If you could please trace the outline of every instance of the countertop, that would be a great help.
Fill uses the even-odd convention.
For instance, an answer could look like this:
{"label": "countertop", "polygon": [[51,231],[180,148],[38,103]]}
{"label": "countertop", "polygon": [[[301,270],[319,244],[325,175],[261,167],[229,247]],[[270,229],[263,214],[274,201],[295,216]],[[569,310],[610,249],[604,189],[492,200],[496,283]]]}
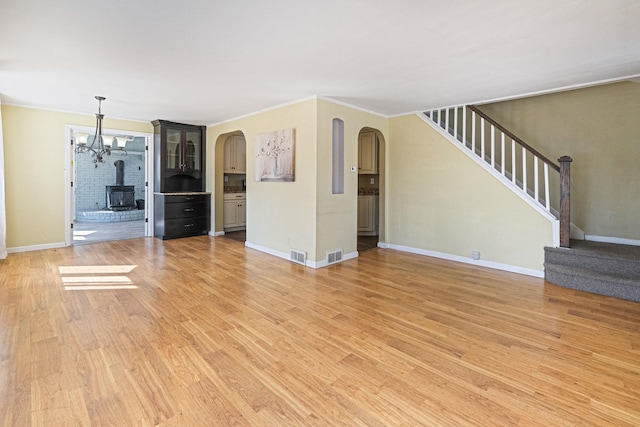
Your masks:
{"label": "countertop", "polygon": [[166,195],[170,196],[179,195],[209,195],[212,193],[208,192],[160,192],[154,192],[155,195]]}

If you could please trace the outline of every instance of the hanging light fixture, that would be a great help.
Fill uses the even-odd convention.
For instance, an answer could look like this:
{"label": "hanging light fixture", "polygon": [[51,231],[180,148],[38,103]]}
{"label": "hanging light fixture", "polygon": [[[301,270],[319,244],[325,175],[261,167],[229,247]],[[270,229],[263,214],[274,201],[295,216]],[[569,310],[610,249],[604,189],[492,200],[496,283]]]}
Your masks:
{"label": "hanging light fixture", "polygon": [[[82,133],[78,132],[74,133],[76,144],[75,152],[78,154],[85,153],[91,153],[93,160],[97,167],[98,163],[105,163],[104,156],[110,156],[112,153],[120,155],[127,155],[125,148],[126,141],[130,139],[125,136],[103,135],[102,122],[104,116],[101,112],[101,102],[107,98],[100,96],[94,96],[99,103],[98,108],[98,113],[96,113],[96,127],[94,136],[91,144],[87,145],[89,136],[89,133]],[[114,147],[114,138],[116,142]]]}

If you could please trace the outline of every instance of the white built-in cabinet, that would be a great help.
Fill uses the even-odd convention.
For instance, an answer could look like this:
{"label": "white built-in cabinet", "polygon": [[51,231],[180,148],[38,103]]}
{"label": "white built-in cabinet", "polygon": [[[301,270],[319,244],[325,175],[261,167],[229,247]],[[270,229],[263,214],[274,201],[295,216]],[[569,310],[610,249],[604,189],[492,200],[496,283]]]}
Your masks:
{"label": "white built-in cabinet", "polygon": [[229,173],[242,174],[246,173],[246,142],[243,135],[231,135],[225,140],[224,155],[224,173]]}
{"label": "white built-in cabinet", "polygon": [[246,226],[246,193],[225,193],[223,199],[223,226],[225,229],[229,229]]}
{"label": "white built-in cabinet", "polygon": [[363,235],[377,235],[378,195],[358,195],[358,234]]}
{"label": "white built-in cabinet", "polygon": [[358,174],[378,174],[378,153],[377,138],[375,132],[371,131],[372,132],[362,132],[359,137]]}

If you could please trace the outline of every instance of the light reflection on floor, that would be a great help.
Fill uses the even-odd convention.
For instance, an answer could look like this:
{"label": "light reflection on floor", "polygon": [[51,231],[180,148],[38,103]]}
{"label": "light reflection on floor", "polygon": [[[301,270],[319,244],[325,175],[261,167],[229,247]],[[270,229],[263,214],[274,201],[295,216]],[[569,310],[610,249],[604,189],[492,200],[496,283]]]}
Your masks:
{"label": "light reflection on floor", "polygon": [[136,265],[98,265],[96,266],[59,266],[58,268],[65,290],[103,290],[126,289],[136,289],[137,287],[131,279],[126,274],[132,272],[136,267]]}

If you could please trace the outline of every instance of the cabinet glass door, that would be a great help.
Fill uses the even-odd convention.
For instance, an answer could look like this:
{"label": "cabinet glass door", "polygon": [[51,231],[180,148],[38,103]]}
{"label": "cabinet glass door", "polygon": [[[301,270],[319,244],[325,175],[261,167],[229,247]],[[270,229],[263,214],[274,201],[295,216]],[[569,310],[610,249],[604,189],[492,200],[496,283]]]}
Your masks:
{"label": "cabinet glass door", "polygon": [[199,131],[194,131],[186,130],[185,151],[185,168],[192,170],[201,170],[201,135]]}
{"label": "cabinet glass door", "polygon": [[180,141],[181,132],[179,129],[175,129],[167,128],[166,131],[167,132],[166,139],[166,162],[165,169],[181,169],[181,164]]}

